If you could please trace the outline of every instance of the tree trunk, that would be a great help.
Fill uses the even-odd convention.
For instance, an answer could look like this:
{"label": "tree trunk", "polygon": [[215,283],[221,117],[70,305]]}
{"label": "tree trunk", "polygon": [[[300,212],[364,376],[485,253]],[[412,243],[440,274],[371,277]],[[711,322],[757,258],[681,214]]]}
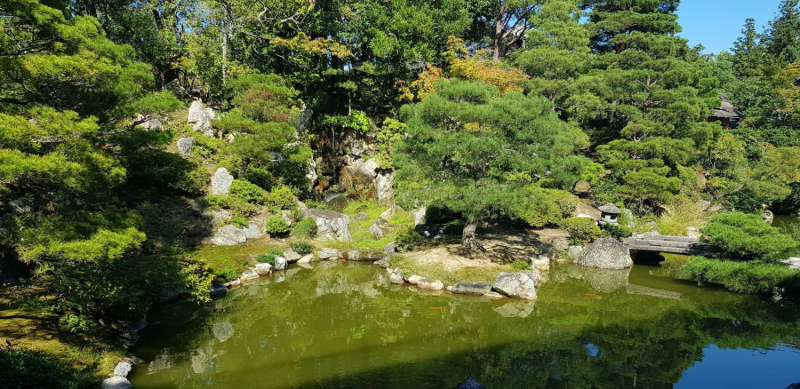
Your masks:
{"label": "tree trunk", "polygon": [[494,48],[493,59],[495,62],[499,62],[501,57],[501,49],[503,37],[504,19],[506,10],[504,1],[501,5],[501,7],[496,24],[495,34],[494,39]]}
{"label": "tree trunk", "polygon": [[462,248],[468,251],[483,251],[484,249],[481,243],[477,240],[475,235],[478,223],[477,218],[469,218],[463,230],[462,237]]}

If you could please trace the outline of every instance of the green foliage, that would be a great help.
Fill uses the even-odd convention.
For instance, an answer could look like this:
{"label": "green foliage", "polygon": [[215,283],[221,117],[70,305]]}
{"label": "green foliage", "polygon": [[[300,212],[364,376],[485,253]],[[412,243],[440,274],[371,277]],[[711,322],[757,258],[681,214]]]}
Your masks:
{"label": "green foliage", "polygon": [[410,207],[414,202],[427,204],[445,204],[449,209],[461,213],[469,219],[489,218],[504,215],[519,217],[525,213],[530,202],[525,200],[530,184],[536,182],[551,188],[569,188],[576,182],[580,173],[589,162],[586,158],[574,155],[577,143],[586,136],[578,129],[557,119],[550,102],[543,98],[511,92],[500,95],[495,86],[454,80],[438,82],[436,92],[420,103],[404,106],[400,114],[406,123],[408,136],[398,144],[394,157],[395,166],[399,166],[397,177],[400,202]]}
{"label": "green foliage", "polygon": [[416,247],[422,243],[423,237],[415,229],[411,228],[406,228],[399,233],[396,239],[396,247],[399,252],[406,252],[413,251]]}
{"label": "green foliage", "polygon": [[266,203],[268,198],[267,193],[260,187],[247,181],[243,180],[234,179],[230,187],[229,195],[236,198],[239,201],[257,205],[262,205]]}
{"label": "green foliage", "polygon": [[602,232],[599,227],[595,225],[595,220],[588,218],[571,217],[563,220],[560,224],[563,229],[569,233],[569,239],[571,244],[584,245],[600,237]]}
{"label": "green foliage", "polygon": [[227,268],[229,269],[225,269],[217,274],[220,276],[226,281],[231,281],[235,280],[239,278],[239,274],[236,270]]}
{"label": "green foliage", "polygon": [[317,231],[317,226],[316,221],[312,218],[305,218],[296,223],[292,226],[292,230],[291,234],[296,237],[300,238],[309,239],[316,237]]}
{"label": "green foliage", "polygon": [[290,229],[286,221],[282,216],[278,215],[272,215],[267,221],[265,227],[266,231],[272,236],[282,236],[288,233]]}
{"label": "green foliage", "polygon": [[231,224],[239,228],[244,228],[248,227],[249,223],[247,218],[245,216],[239,215],[235,215],[230,219],[230,224]]}
{"label": "green foliage", "polygon": [[267,252],[271,255],[276,256],[282,256],[284,255],[282,251],[278,249],[271,249]]}
{"label": "green foliage", "polygon": [[260,263],[267,263],[275,267],[276,261],[275,255],[270,253],[271,254],[261,254],[256,257],[256,261]]}
{"label": "green foliage", "polygon": [[605,224],[600,226],[603,236],[609,236],[618,239],[629,237],[632,235],[632,231],[624,225],[619,225]]}
{"label": "green foliage", "polygon": [[290,247],[296,252],[301,255],[305,255],[313,253],[313,246],[310,244],[306,242],[292,242],[291,244],[290,242]]}
{"label": "green foliage", "polygon": [[361,132],[365,132],[370,131],[372,127],[366,114],[360,111],[354,111],[351,115],[345,116],[328,116],[322,119],[319,126],[331,128],[342,131],[343,130],[350,129]]}
{"label": "green foliage", "polygon": [[720,250],[723,257],[741,260],[762,260],[766,262],[773,262],[785,259],[799,252],[800,248],[800,242],[796,241],[776,228],[765,223],[759,215],[730,212],[714,215],[701,230],[707,236],[710,243]]}
{"label": "green foliage", "polygon": [[267,201],[269,204],[278,207],[281,209],[289,209],[296,206],[294,195],[292,188],[284,185],[278,185],[272,189],[268,196]]}
{"label": "green foliage", "polygon": [[520,213],[520,218],[532,226],[537,228],[541,228],[550,225],[557,225],[565,218],[569,217],[575,210],[579,201],[577,197],[566,191],[554,189],[548,189],[532,186],[526,189],[526,195],[524,198],[523,209]]}
{"label": "green foliage", "polygon": [[456,235],[460,236],[463,232],[463,230],[465,226],[463,222],[461,221],[452,221],[446,225],[444,230],[444,234],[451,235]]}
{"label": "green foliage", "polygon": [[788,291],[795,291],[800,289],[800,273],[781,264],[758,261],[741,261],[712,259],[694,256],[690,258],[689,262],[681,269],[690,276],[692,280],[713,283],[722,284],[729,290],[740,293],[771,293],[774,288],[782,288]]}
{"label": "green foliage", "polygon": [[526,262],[521,260],[515,260],[511,265],[512,268],[517,271],[531,270],[531,269],[530,265]]}

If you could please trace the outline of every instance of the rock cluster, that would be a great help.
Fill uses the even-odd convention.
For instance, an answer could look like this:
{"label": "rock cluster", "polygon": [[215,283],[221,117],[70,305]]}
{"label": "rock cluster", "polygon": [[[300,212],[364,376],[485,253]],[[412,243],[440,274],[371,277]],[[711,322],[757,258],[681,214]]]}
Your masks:
{"label": "rock cluster", "polygon": [[214,137],[214,132],[211,125],[211,121],[215,118],[215,113],[213,109],[204,107],[201,101],[195,101],[190,105],[187,121],[188,124],[192,125],[193,129],[200,132],[209,137]]}
{"label": "rock cluster", "polygon": [[352,239],[349,228],[350,219],[348,215],[341,213],[321,210],[312,208],[306,210],[304,213],[306,217],[310,217],[314,219],[317,225],[317,236],[319,240],[351,241]]}

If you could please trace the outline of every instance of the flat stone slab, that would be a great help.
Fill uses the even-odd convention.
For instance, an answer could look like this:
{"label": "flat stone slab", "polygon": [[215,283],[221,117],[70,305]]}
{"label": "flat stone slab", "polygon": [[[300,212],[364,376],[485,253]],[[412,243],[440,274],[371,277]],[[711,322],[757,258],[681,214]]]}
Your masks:
{"label": "flat stone slab", "polygon": [[492,290],[492,284],[487,282],[463,282],[455,285],[452,292],[456,294],[475,295],[484,295]]}

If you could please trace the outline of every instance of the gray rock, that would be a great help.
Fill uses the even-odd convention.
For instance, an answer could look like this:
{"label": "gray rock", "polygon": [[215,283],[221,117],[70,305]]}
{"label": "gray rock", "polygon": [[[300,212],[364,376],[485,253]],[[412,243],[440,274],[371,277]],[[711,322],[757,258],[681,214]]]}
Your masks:
{"label": "gray rock", "polygon": [[375,224],[372,224],[369,228],[369,230],[373,235],[374,236],[379,239],[384,237],[384,233],[382,229]]}
{"label": "gray rock", "polygon": [[22,197],[15,200],[9,201],[9,205],[11,208],[11,212],[17,214],[21,214],[33,212],[34,208],[34,204],[30,199],[25,197]]}
{"label": "gray rock", "polygon": [[414,274],[413,274],[407,278],[407,282],[413,285],[417,285],[420,281],[425,280],[424,277]]}
{"label": "gray rock", "polygon": [[547,256],[540,256],[539,258],[535,258],[531,260],[531,266],[538,269],[549,270],[550,260]]}
{"label": "gray rock", "polygon": [[395,195],[393,187],[394,179],[394,172],[387,172],[385,173],[381,173],[377,175],[374,181],[377,197],[378,204],[384,206],[389,206],[393,204]]}
{"label": "gray rock", "polygon": [[204,108],[202,102],[198,101],[194,101],[190,106],[187,121],[188,124],[192,125],[193,129],[201,132],[207,136],[212,137],[214,136],[213,130],[211,126],[211,121],[216,116],[212,108]]}
{"label": "gray rock", "polygon": [[317,225],[317,239],[322,240],[327,240],[350,241],[352,240],[349,228],[350,217],[341,213],[320,210],[318,209],[308,209],[304,211],[305,216],[313,218]]}
{"label": "gray rock", "polygon": [[215,234],[211,240],[213,244],[220,246],[231,246],[239,244],[246,242],[247,237],[243,229],[238,228],[232,225],[225,225],[217,230]]}
{"label": "gray rock", "polygon": [[390,282],[393,284],[404,284],[405,280],[400,269],[396,268],[391,272],[390,277]]}
{"label": "gray rock", "polygon": [[551,243],[550,244],[552,248],[555,252],[564,252],[568,250],[570,245],[568,240],[566,237],[558,236],[560,237],[555,237],[551,239]]}
{"label": "gray rock", "polygon": [[299,259],[297,262],[299,264],[306,264],[312,262],[314,258],[313,254],[307,254]]}
{"label": "gray rock", "polygon": [[415,224],[415,226],[424,225],[426,222],[426,212],[427,208],[425,206],[414,212]]}
{"label": "gray rock", "polygon": [[272,267],[272,265],[268,263],[257,263],[254,267],[254,271],[260,276],[265,276],[270,274]]}
{"label": "gray rock", "polygon": [[624,244],[611,237],[603,237],[585,247],[578,259],[577,264],[582,266],[606,269],[625,269],[632,266],[633,262],[628,249]]}
{"label": "gray rock", "polygon": [[262,226],[257,223],[253,222],[249,222],[248,227],[241,229],[245,235],[247,239],[254,239],[259,238],[265,235],[265,231],[263,230]]}
{"label": "gray rock", "polygon": [[484,295],[492,290],[492,284],[485,282],[463,282],[455,285],[452,292],[456,294],[477,295]]}
{"label": "gray rock", "polygon": [[382,219],[387,220],[391,218],[396,214],[396,210],[394,206],[393,206],[391,207],[390,207],[379,216]]}
{"label": "gray rock", "polygon": [[121,361],[115,366],[113,374],[116,376],[123,377],[127,377],[127,376],[132,369],[132,367],[131,363],[123,361]]}
{"label": "gray rock", "polygon": [[577,261],[581,253],[583,252],[584,248],[581,246],[570,246],[567,253],[567,258],[574,261]]}
{"label": "gray rock", "polygon": [[523,273],[527,275],[534,283],[534,285],[538,287],[540,283],[541,278],[541,271],[537,268],[535,268],[531,270],[526,270],[520,271]]}
{"label": "gray rock", "polygon": [[241,286],[242,283],[240,279],[237,278],[237,279],[223,283],[225,284],[222,284],[228,288],[233,288]]}
{"label": "gray rock", "polygon": [[214,323],[212,327],[212,332],[213,334],[219,342],[224,342],[234,335],[235,331],[230,322],[227,321],[223,322]]}
{"label": "gray rock", "polygon": [[131,384],[125,377],[115,376],[104,380],[101,385],[101,389],[135,389],[136,387]]}
{"label": "gray rock", "polygon": [[234,178],[227,170],[226,168],[218,168],[214,174],[211,179],[211,186],[212,184],[211,193],[213,195],[226,195],[229,193],[230,187]]}
{"label": "gray rock", "polygon": [[366,220],[368,219],[368,215],[367,214],[363,212],[359,212],[357,215],[357,219],[360,220]]}
{"label": "gray rock", "polygon": [[396,251],[396,243],[394,242],[390,242],[383,247],[383,250],[384,254],[389,255],[394,254]]}
{"label": "gray rock", "polygon": [[487,388],[483,386],[475,381],[471,379],[466,379],[460,383],[455,387],[452,389],[485,389]]}
{"label": "gray rock", "polygon": [[490,291],[486,293],[482,296],[487,297],[493,299],[502,299],[506,297],[506,296],[503,295],[494,291]]}
{"label": "gray rock", "polygon": [[216,283],[209,286],[209,295],[212,296],[219,296],[223,295],[227,293],[227,288],[222,284],[221,284]]}
{"label": "gray rock", "polygon": [[430,290],[435,290],[439,291],[445,289],[445,286],[442,281],[436,280],[422,279],[418,281],[417,286],[419,289]]}
{"label": "gray rock", "polygon": [[309,109],[308,110],[304,103],[301,109],[296,127],[296,136],[300,136],[310,125],[313,114],[313,110]]}
{"label": "gray rock", "polygon": [[143,115],[139,114],[141,115],[137,115],[137,121],[142,123],[139,125],[146,130],[151,131],[163,131],[163,123],[162,118],[151,116],[153,115]]}
{"label": "gray rock", "polygon": [[389,261],[387,260],[389,259],[383,259],[373,262],[373,264],[379,266],[383,268],[388,268],[391,266]]}
{"label": "gray rock", "polygon": [[586,181],[577,181],[573,189],[573,193],[580,196],[584,196],[589,194],[592,188],[591,183],[590,183]]}
{"label": "gray rock", "polygon": [[186,137],[180,138],[177,142],[177,147],[182,156],[186,156],[191,154],[194,141],[194,137]]}
{"label": "gray rock", "polygon": [[274,269],[277,270],[283,270],[287,268],[288,264],[287,259],[281,256],[276,256],[275,259],[275,264]]}
{"label": "gray rock", "polygon": [[796,270],[800,270],[800,257],[791,257],[781,262],[790,268]]}
{"label": "gray rock", "polygon": [[497,277],[493,285],[493,289],[500,293],[509,297],[513,297],[523,299],[532,300],[536,299],[535,283],[525,273],[510,273],[502,272]]}
{"label": "gray rock", "polygon": [[284,257],[288,263],[294,263],[298,261],[302,256],[296,252],[292,249],[290,249],[283,252],[284,256]]}
{"label": "gray rock", "polygon": [[250,269],[246,270],[241,274],[240,279],[243,281],[247,281],[257,279],[259,278],[259,274],[254,270],[248,270]]}
{"label": "gray rock", "polygon": [[494,308],[494,311],[498,312],[501,316],[509,318],[516,317],[524,318],[529,316],[533,312],[535,304],[533,301],[509,301],[501,306]]}
{"label": "gray rock", "polygon": [[339,259],[343,256],[342,255],[339,250],[331,248],[322,248],[318,254],[319,259],[322,260],[332,260]]}

